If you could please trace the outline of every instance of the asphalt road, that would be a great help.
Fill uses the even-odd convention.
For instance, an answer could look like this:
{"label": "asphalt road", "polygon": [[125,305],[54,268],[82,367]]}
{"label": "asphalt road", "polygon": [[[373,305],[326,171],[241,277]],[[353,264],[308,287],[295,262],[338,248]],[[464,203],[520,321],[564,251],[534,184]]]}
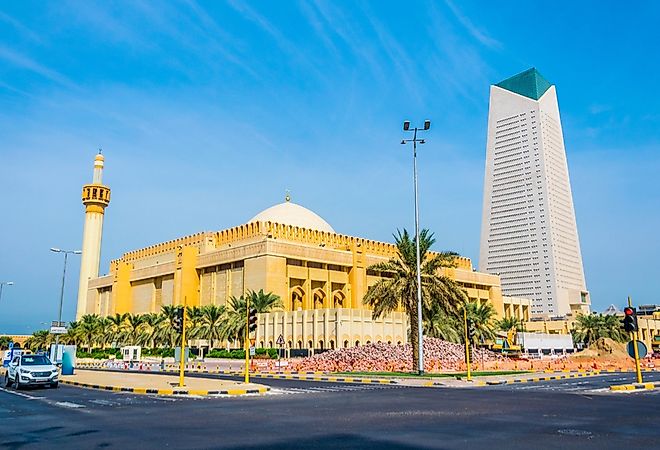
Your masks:
{"label": "asphalt road", "polygon": [[[468,389],[433,388],[409,388],[397,386],[304,382],[292,380],[263,380],[274,389],[266,396],[212,398],[167,398],[90,390],[64,386],[57,390],[0,391],[0,447],[5,448],[176,448],[330,449],[345,448],[448,448],[496,448],[517,449],[544,448],[660,448],[660,396],[654,391],[615,394],[603,391],[601,385],[610,379],[629,376],[614,374],[599,380],[595,378],[579,379],[593,384],[575,389],[575,379],[537,384],[535,389],[526,389],[529,385],[500,386]],[[539,387],[554,386],[552,390]]]}

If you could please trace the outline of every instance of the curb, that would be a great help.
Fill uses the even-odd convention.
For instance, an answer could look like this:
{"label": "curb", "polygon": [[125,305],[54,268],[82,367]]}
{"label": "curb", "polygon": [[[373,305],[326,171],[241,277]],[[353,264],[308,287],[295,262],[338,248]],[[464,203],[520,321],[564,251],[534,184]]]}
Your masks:
{"label": "curb", "polygon": [[595,371],[593,372],[584,372],[572,373],[565,375],[559,375],[540,377],[534,377],[526,379],[501,380],[489,381],[484,382],[487,385],[503,385],[510,384],[531,383],[545,381],[557,380],[575,378],[595,376],[600,375],[600,371]]}
{"label": "curb", "polygon": [[137,388],[95,384],[64,380],[59,381],[63,384],[86,388],[117,392],[126,392],[144,395],[162,395],[167,396],[190,395],[206,396],[213,395],[224,395],[237,396],[249,394],[262,394],[270,391],[270,387],[263,387],[256,389],[239,389],[217,390],[197,390],[175,389],[161,389]]}
{"label": "curb", "polygon": [[610,391],[621,391],[644,390],[655,390],[656,388],[660,388],[660,382],[649,382],[645,383],[637,383],[621,385],[614,385],[610,386]]}
{"label": "curb", "polygon": [[272,374],[259,374],[251,373],[250,376],[253,377],[275,379],[297,380],[304,381],[330,382],[372,384],[398,384],[396,380],[384,379],[375,379],[359,378],[347,377],[325,376],[311,376],[313,377],[296,375]]}

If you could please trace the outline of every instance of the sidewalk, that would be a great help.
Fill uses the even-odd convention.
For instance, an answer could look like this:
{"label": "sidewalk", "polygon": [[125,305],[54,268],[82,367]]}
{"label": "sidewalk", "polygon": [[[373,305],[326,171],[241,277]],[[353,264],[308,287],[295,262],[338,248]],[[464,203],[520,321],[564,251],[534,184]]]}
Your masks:
{"label": "sidewalk", "polygon": [[97,371],[80,369],[76,369],[74,375],[60,377],[60,383],[65,384],[97,389],[140,394],[175,395],[241,395],[267,392],[269,388],[262,385],[251,383],[247,384],[233,381],[207,378],[186,377],[184,388],[178,387],[179,377],[172,375],[162,375],[142,373]]}

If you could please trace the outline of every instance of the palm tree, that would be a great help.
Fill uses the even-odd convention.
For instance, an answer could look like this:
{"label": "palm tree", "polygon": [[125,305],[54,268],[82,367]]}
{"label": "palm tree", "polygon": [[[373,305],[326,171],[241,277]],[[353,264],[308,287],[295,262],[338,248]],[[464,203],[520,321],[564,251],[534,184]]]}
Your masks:
{"label": "palm tree", "polygon": [[474,328],[475,332],[472,338],[472,344],[484,343],[493,340],[495,336],[495,330],[494,323],[495,311],[490,303],[470,302],[466,304],[468,322],[469,321],[474,324]]}
{"label": "palm tree", "polygon": [[279,296],[271,292],[265,294],[262,288],[258,292],[252,291],[248,291],[247,295],[250,307],[256,309],[258,313],[267,313],[275,309],[280,309],[284,308],[283,302]]}
{"label": "palm tree", "polygon": [[200,323],[203,315],[202,308],[196,306],[186,307],[187,322],[186,320],[186,333],[187,340],[192,339],[196,337],[196,333]]}
{"label": "palm tree", "polygon": [[91,351],[98,334],[99,322],[99,316],[95,314],[89,314],[82,316],[76,328],[76,335],[81,343],[86,345],[88,351]]}
{"label": "palm tree", "polygon": [[166,320],[166,316],[161,313],[153,313],[145,315],[145,333],[147,337],[148,344],[150,348],[154,348],[168,344],[160,340],[160,329],[162,325]]}
{"label": "palm tree", "polygon": [[111,342],[112,332],[112,328],[113,324],[111,320],[107,317],[103,317],[98,319],[97,330],[96,328],[97,334],[95,341],[100,345],[102,349],[105,349],[107,345]]}
{"label": "palm tree", "polygon": [[501,331],[509,331],[514,329],[518,332],[523,331],[523,324],[522,320],[515,317],[507,317],[509,318],[504,318],[496,322],[497,329]]}
{"label": "palm tree", "polygon": [[202,315],[198,326],[195,330],[194,336],[197,338],[209,341],[210,348],[213,348],[213,343],[224,340],[228,337],[223,334],[223,328],[226,318],[226,307],[224,306],[208,305],[201,308]]}
{"label": "palm tree", "polygon": [[109,336],[108,340],[112,343],[117,346],[121,345],[124,332],[125,321],[128,314],[126,313],[123,314],[117,313],[113,316],[109,316],[108,319],[110,323]]}
{"label": "palm tree", "polygon": [[[416,255],[416,240],[404,229],[403,233],[399,232],[394,236],[398,255],[386,262],[369,266],[370,270],[381,272],[384,277],[369,288],[363,302],[373,309],[373,317],[376,318],[402,307],[410,318],[410,341],[413,345],[413,366],[419,369],[418,340]],[[428,252],[435,241],[430,230],[425,229],[420,232],[419,240],[422,286],[421,285],[423,307],[425,311],[441,310],[449,316],[456,316],[459,308],[465,301],[465,293],[455,282],[441,273],[441,268],[454,267],[456,254],[452,252],[444,252],[432,255]]]}
{"label": "palm tree", "polygon": [[159,323],[155,337],[156,340],[172,348],[179,344],[181,334],[174,329],[174,320],[178,313],[179,306],[165,305],[161,309],[161,314],[164,318]]}
{"label": "palm tree", "polygon": [[426,336],[438,338],[451,342],[458,343],[462,343],[464,339],[462,331],[463,326],[458,317],[448,314],[441,309],[437,308],[436,310],[430,311],[424,323],[424,333]]}
{"label": "palm tree", "polygon": [[128,313],[125,322],[125,327],[123,335],[125,343],[132,345],[140,345],[143,337],[142,335],[142,331],[144,320],[143,315],[132,314]]}
{"label": "palm tree", "polygon": [[241,342],[244,340],[247,317],[247,306],[245,297],[243,296],[238,297],[232,296],[228,302],[228,307],[226,311],[226,320],[222,329],[222,333],[226,338]]}
{"label": "palm tree", "polygon": [[600,338],[609,338],[619,342],[624,342],[628,338],[621,329],[620,321],[617,316],[592,313],[593,314],[581,314],[576,317],[574,336],[576,341],[582,342],[588,347]]}
{"label": "palm tree", "polygon": [[41,349],[47,349],[51,343],[52,337],[48,330],[38,330],[32,334],[32,336],[27,339],[24,346],[34,352]]}

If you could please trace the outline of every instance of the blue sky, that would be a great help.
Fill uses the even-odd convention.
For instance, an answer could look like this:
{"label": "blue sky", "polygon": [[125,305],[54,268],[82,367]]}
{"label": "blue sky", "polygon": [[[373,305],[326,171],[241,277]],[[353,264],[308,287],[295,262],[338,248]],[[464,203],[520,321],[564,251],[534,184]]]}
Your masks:
{"label": "blue sky", "polygon": [[[628,294],[638,303],[660,303],[657,293],[660,210],[660,110],[658,5],[654,1],[604,8],[602,2],[556,2],[551,9],[544,3],[342,1],[254,2],[26,2],[0,4],[0,279],[16,283],[4,290],[0,306],[0,332],[27,333],[56,318],[63,257],[49,252],[49,247],[80,248],[83,222],[80,185],[91,181],[93,156],[101,146],[106,156],[105,180],[114,194],[105,219],[101,272],[106,274],[110,260],[129,250],[200,231],[222,229],[243,223],[262,209],[282,201],[287,188],[295,201],[317,212],[342,233],[389,241],[395,228],[412,227],[411,149],[399,145],[403,119],[434,122],[419,156],[421,225],[436,232],[436,249],[453,249],[478,261],[489,85],[534,66],[557,87],[587,282],[595,309],[623,303]],[[79,265],[75,258],[69,266],[64,313],[65,321],[74,317]]]}

